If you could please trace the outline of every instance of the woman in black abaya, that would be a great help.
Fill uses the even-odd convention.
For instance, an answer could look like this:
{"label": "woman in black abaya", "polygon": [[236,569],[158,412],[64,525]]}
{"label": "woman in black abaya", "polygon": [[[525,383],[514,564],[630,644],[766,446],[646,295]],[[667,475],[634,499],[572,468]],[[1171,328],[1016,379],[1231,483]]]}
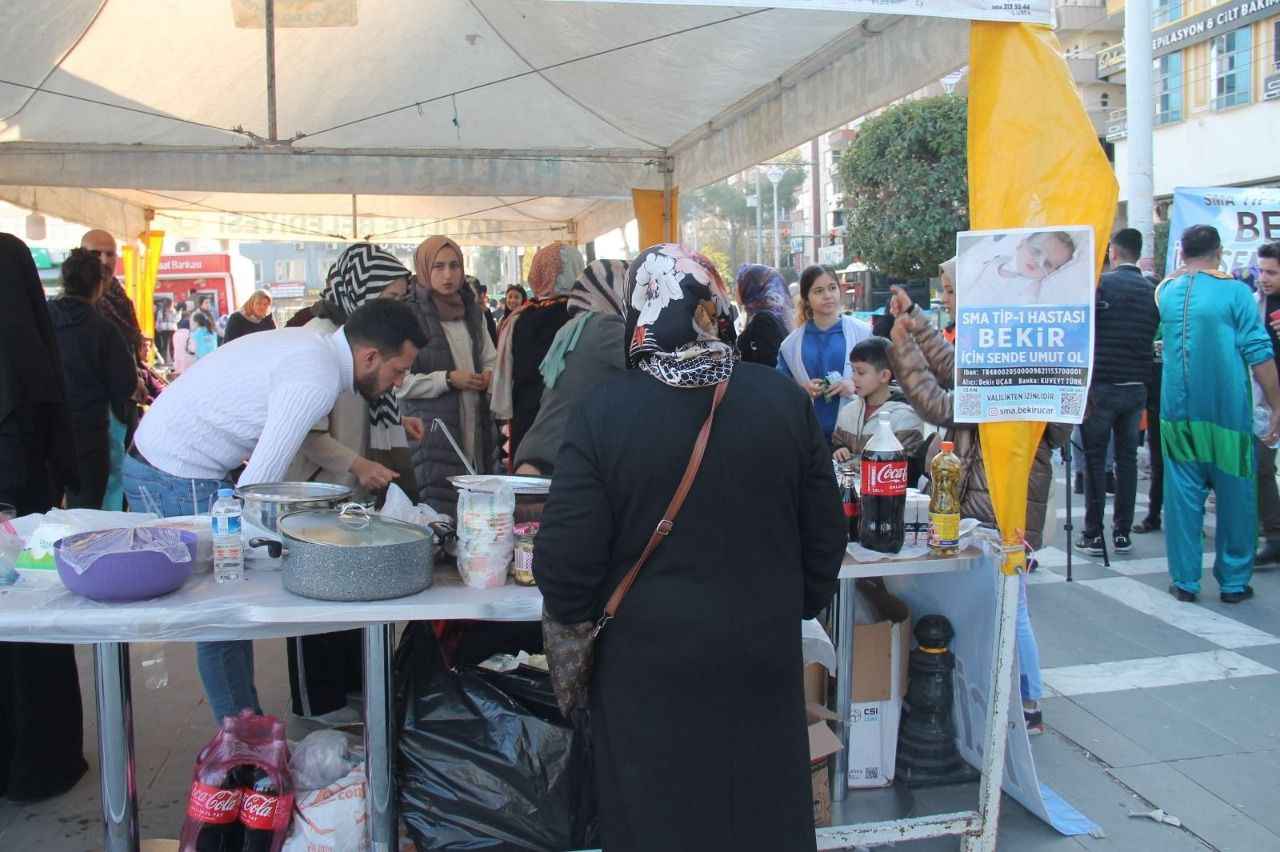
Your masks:
{"label": "woman in black abaya", "polygon": [[[68,484],[77,485],[76,455],[65,397],[60,359],[38,274],[28,246],[11,234],[0,234],[0,502],[14,505],[18,516],[47,512]],[[35,801],[62,794],[73,787],[88,768],[83,756],[82,704],[73,645],[0,642],[0,793],[15,801]]]}
{"label": "woman in black abaya", "polygon": [[672,244],[642,252],[629,272],[630,365],[634,368],[600,386],[571,414],[535,547],[534,569],[548,615],[563,624],[597,620],[612,591],[640,554],[677,487],[718,383],[728,382],[700,469],[669,535],[660,543],[597,642],[589,709],[605,852],[706,852],[814,852],[815,842],[802,678],[801,623],[825,607],[834,591],[847,536],[825,439],[806,393],[771,367],[736,362],[727,291],[709,262]]}

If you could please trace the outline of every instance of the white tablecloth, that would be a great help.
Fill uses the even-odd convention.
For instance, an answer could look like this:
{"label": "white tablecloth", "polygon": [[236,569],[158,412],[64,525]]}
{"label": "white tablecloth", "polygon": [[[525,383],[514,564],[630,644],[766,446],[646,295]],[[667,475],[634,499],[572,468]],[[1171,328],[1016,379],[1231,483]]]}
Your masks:
{"label": "white tablecloth", "polygon": [[0,640],[67,643],[158,641],[207,641],[272,638],[318,633],[372,624],[414,620],[471,619],[506,621],[534,621],[540,619],[542,600],[538,589],[513,585],[480,591],[463,586],[454,566],[437,566],[433,587],[415,595],[386,601],[345,603],[310,600],[283,590],[279,571],[248,570],[244,582],[218,585],[210,574],[194,576],[179,591],[153,600],[119,604],[98,603],[72,593],[53,578],[44,584],[35,584],[26,578],[14,586],[0,588]]}

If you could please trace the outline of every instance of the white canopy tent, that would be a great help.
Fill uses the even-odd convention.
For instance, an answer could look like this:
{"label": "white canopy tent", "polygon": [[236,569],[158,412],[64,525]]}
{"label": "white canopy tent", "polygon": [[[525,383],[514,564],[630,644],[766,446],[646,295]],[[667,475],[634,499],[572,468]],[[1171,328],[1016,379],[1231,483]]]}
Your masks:
{"label": "white canopy tent", "polygon": [[0,7],[0,199],[132,237],[148,226],[191,237],[328,241],[356,236],[406,241],[445,232],[468,244],[536,244],[559,238],[583,243],[632,219],[632,189],[693,188],[727,176],[938,79],[968,62],[968,23],[956,20],[800,10],[499,0],[274,0],[272,28],[274,63],[269,62],[264,0],[29,0]]}

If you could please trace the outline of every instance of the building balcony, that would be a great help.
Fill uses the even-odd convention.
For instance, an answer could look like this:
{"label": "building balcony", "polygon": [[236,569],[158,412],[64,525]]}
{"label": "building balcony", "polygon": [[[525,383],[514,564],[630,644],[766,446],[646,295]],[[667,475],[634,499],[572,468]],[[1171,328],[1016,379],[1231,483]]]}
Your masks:
{"label": "building balcony", "polygon": [[1099,66],[1095,55],[1078,55],[1076,56],[1067,56],[1066,60],[1073,78],[1077,85],[1084,86],[1100,82],[1097,70]]}
{"label": "building balcony", "polygon": [[1057,29],[1062,32],[1086,31],[1091,32],[1123,32],[1124,18],[1122,13],[1108,15],[1106,0],[1065,0],[1058,4],[1055,10],[1057,21]]}
{"label": "building balcony", "polygon": [[842,151],[848,148],[857,137],[857,131],[849,128],[842,128],[828,133],[827,142],[832,151]]}

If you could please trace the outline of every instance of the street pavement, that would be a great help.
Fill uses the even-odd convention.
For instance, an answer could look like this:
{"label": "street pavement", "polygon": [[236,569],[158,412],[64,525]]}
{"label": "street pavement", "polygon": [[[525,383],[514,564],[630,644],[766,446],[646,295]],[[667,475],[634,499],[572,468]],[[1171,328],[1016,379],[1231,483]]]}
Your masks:
{"label": "street pavement", "polygon": [[[1235,606],[1220,604],[1209,566],[1199,604],[1178,604],[1168,595],[1163,538],[1158,534],[1134,537],[1135,549],[1104,566],[1101,558],[1075,554],[1071,582],[1067,582],[1062,531],[1040,554],[1040,568],[1031,578],[1028,598],[1040,649],[1047,696],[1043,703],[1047,733],[1032,739],[1040,780],[1096,822],[1105,836],[1062,837],[1006,796],[1002,805],[999,850],[1157,850],[1163,852],[1280,850],[1280,571],[1255,574],[1256,599]],[[212,720],[203,699],[191,644],[135,645],[132,656],[137,776],[144,838],[177,837],[195,755],[212,734]],[[82,647],[78,653],[86,709],[85,740],[91,771],[72,792],[54,801],[27,807],[0,802],[0,851],[85,852],[101,848],[91,655]],[[976,786],[921,790],[854,791],[836,814],[836,823],[894,818],[972,808],[976,802]],[[289,694],[283,641],[256,642],[259,695],[268,711],[286,712]],[[894,848],[919,852],[957,849],[958,840],[900,843]],[[1181,820],[1181,828],[1130,815],[1157,808]],[[1056,489],[1058,523],[1066,520],[1061,477]],[[1145,516],[1146,479],[1141,482],[1137,520]],[[1077,534],[1084,512],[1078,496],[1073,507]],[[307,733],[294,721],[291,738]]]}

